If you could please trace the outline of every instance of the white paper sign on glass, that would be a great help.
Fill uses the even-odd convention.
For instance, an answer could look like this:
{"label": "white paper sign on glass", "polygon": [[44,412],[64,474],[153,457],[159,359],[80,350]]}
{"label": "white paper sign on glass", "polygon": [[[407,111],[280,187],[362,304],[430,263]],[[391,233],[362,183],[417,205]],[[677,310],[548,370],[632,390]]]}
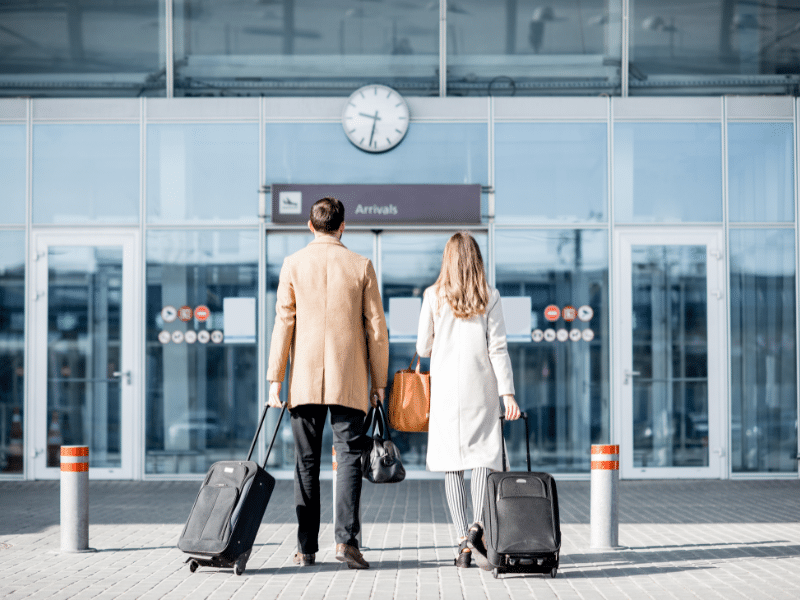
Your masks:
{"label": "white paper sign on glass", "polygon": [[256,343],[256,299],[251,297],[240,298],[230,297],[223,299],[223,330],[224,338],[226,343]]}
{"label": "white paper sign on glass", "polygon": [[530,296],[522,296],[520,297],[501,297],[501,303],[505,324],[507,339],[515,341],[530,341],[532,328],[531,309],[532,305]]}
{"label": "white paper sign on glass", "polygon": [[405,338],[416,339],[418,330],[418,325],[422,299],[419,297],[393,297],[389,299],[389,309],[388,313],[389,323],[389,331],[391,339]]}

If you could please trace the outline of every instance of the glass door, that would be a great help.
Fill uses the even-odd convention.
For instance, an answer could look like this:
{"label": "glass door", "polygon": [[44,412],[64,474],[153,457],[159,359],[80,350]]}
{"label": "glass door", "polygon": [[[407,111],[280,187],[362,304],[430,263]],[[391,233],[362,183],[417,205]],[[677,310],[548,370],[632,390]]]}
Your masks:
{"label": "glass door", "polygon": [[644,232],[617,231],[617,292],[616,397],[621,400],[621,475],[626,478],[717,478],[722,476],[724,449],[723,430],[726,382],[724,334],[725,296],[722,232],[713,231],[660,230]]}
{"label": "glass door", "polygon": [[136,421],[133,408],[134,388],[140,378],[134,370],[136,318],[135,272],[136,235],[128,232],[103,233],[85,232],[81,234],[40,233],[34,235],[33,318],[34,326],[34,447],[33,476],[38,479],[55,478],[60,473],[60,445],[89,445],[91,478],[133,478],[132,450]]}

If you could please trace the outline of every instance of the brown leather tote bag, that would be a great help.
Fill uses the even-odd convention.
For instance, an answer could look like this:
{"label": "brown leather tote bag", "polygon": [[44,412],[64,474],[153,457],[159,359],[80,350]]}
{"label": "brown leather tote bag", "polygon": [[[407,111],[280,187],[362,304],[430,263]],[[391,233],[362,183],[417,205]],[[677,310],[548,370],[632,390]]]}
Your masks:
{"label": "brown leather tote bag", "polygon": [[[404,432],[427,432],[430,412],[430,372],[420,372],[420,360],[415,352],[408,369],[399,370],[395,373],[388,405],[388,420],[393,429]],[[415,357],[417,361],[416,368],[412,368]]]}

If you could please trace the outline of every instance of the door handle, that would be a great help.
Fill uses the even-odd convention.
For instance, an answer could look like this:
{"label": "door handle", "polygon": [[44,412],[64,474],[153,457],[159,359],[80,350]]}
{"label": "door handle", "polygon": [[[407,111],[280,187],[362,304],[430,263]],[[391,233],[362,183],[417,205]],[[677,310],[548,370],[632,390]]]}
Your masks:
{"label": "door handle", "polygon": [[624,384],[625,385],[629,384],[632,377],[637,376],[639,376],[641,373],[638,371],[625,370],[624,373],[625,377]]}
{"label": "door handle", "polygon": [[127,385],[131,385],[131,371],[129,370],[127,371],[116,371],[112,373],[112,377],[117,377],[124,378]]}

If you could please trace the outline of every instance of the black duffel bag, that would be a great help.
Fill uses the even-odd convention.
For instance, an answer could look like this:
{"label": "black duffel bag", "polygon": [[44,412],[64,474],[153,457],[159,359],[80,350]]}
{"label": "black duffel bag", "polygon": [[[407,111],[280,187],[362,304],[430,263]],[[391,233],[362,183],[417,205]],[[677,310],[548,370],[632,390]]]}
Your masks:
{"label": "black duffel bag", "polygon": [[399,451],[391,439],[386,416],[382,403],[378,400],[377,407],[371,408],[366,418],[367,428],[367,444],[362,456],[362,474],[364,478],[374,483],[394,483],[403,481],[405,477],[405,470],[402,464]]}

